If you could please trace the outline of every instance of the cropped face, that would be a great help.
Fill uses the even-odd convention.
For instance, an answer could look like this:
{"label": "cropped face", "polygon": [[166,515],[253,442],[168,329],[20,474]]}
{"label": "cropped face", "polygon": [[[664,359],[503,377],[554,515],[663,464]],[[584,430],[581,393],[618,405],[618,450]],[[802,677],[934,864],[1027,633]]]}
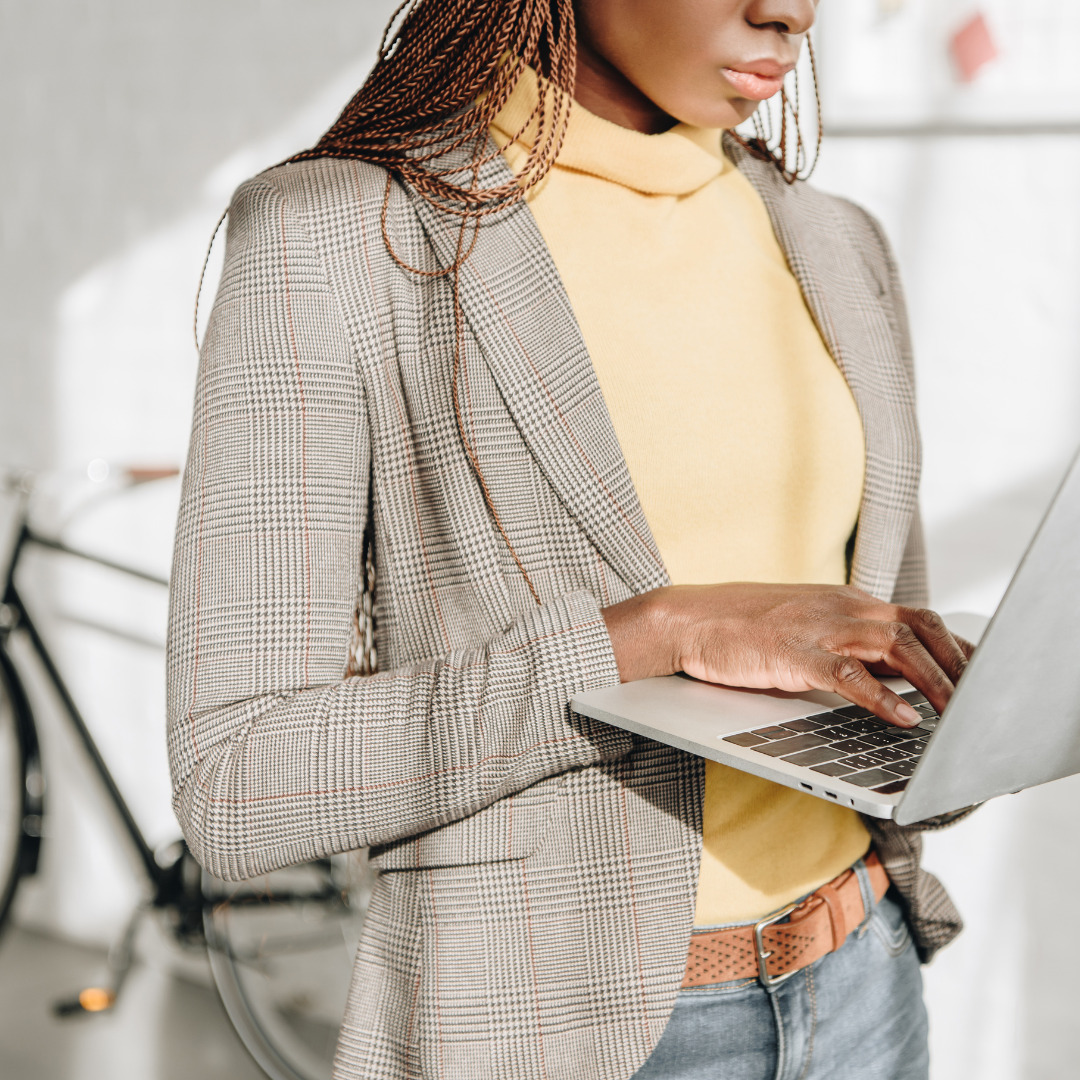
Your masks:
{"label": "cropped face", "polygon": [[814,20],[817,0],[580,0],[576,3],[579,44],[579,83],[584,93],[624,81],[623,93],[653,104],[659,128],[665,117],[701,127],[732,127],[748,118],[762,101],[780,92],[783,76],[794,67],[803,41]]}

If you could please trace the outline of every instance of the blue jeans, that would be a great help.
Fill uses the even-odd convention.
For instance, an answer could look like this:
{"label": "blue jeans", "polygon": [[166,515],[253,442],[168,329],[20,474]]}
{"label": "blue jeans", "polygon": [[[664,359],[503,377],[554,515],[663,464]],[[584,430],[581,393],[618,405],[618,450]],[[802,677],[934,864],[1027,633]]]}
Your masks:
{"label": "blue jeans", "polygon": [[657,1047],[632,1080],[924,1080],[928,1077],[927,1016],[923,1001],[920,967],[901,908],[889,894],[874,908],[862,931],[854,930],[841,949],[826,956],[770,991],[755,980],[742,980],[680,991],[671,1018]]}

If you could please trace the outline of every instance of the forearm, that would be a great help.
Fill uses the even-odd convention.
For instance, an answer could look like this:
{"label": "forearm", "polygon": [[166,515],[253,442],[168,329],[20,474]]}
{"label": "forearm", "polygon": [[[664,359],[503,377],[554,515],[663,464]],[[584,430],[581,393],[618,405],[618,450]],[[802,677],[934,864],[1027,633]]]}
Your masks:
{"label": "forearm", "polygon": [[199,861],[220,878],[241,879],[304,860],[414,835],[468,815],[547,776],[627,753],[631,741],[624,733],[570,713],[566,702],[575,693],[615,682],[617,674],[606,629],[595,601],[588,593],[576,593],[527,612],[509,630],[476,650],[461,651],[383,674],[230,705],[190,717],[175,715],[170,727],[170,752],[175,774],[174,805],[190,847]]}

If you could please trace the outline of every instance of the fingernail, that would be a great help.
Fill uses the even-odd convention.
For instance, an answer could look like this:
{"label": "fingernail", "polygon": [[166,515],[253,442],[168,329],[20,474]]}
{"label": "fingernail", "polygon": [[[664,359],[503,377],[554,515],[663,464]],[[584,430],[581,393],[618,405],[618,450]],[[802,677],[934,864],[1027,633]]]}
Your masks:
{"label": "fingernail", "polygon": [[908,726],[913,726],[921,722],[922,718],[918,712],[908,703],[902,701],[896,707],[894,713],[896,717]]}

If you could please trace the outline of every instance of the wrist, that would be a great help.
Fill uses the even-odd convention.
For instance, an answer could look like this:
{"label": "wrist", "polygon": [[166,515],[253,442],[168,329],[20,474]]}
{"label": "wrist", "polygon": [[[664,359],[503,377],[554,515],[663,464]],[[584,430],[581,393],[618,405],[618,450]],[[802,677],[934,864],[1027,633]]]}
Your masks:
{"label": "wrist", "polygon": [[631,598],[602,610],[622,682],[672,674],[680,669],[680,655],[678,628],[675,606],[671,602],[670,589],[661,587]]}
{"label": "wrist", "polygon": [[684,651],[687,639],[687,611],[685,603],[686,591],[673,585],[655,590],[650,604],[651,631],[655,636],[658,651],[663,656],[664,674],[672,674],[684,670]]}

